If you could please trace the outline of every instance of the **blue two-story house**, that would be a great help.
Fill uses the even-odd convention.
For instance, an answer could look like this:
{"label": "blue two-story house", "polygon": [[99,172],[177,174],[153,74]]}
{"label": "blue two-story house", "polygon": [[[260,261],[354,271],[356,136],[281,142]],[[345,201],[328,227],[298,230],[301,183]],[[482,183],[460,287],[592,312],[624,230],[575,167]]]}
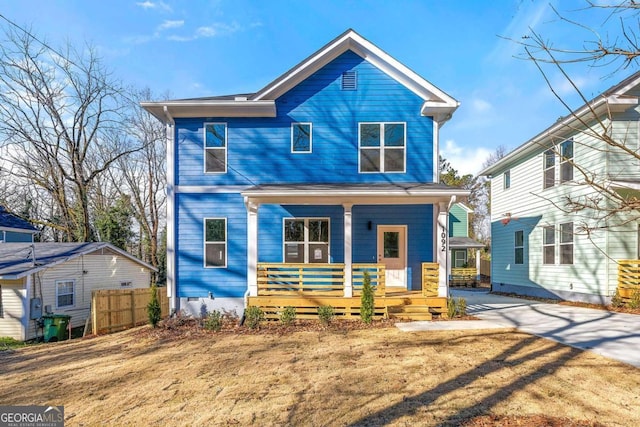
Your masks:
{"label": "blue two-story house", "polygon": [[424,281],[423,263],[438,263],[437,296],[447,296],[448,210],[457,198],[468,195],[468,191],[439,184],[438,157],[438,129],[450,118],[460,103],[355,32],[348,30],[256,93],[238,95],[141,103],[144,108],[167,125],[168,207],[167,281],[173,309],[197,313],[203,304],[209,309],[235,309],[241,312],[251,300],[267,293],[268,286],[291,292],[291,277],[280,273],[290,266],[299,276],[297,294],[330,295],[351,298],[362,276],[356,274],[371,265],[385,272],[376,282],[384,282],[387,289],[420,291]]}

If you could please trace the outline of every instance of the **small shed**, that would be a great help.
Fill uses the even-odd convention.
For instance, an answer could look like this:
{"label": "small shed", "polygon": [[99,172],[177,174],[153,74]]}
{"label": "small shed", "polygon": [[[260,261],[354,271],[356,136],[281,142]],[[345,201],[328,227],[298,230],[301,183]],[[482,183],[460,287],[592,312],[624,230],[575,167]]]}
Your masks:
{"label": "small shed", "polygon": [[0,243],[0,336],[7,336],[19,340],[29,340],[41,336],[42,332],[39,326],[39,319],[44,315],[49,313],[71,315],[71,327],[83,326],[92,313],[90,309],[92,290],[100,289],[145,288],[150,286],[151,272],[156,271],[154,267],[140,260],[128,253],[108,243]]}

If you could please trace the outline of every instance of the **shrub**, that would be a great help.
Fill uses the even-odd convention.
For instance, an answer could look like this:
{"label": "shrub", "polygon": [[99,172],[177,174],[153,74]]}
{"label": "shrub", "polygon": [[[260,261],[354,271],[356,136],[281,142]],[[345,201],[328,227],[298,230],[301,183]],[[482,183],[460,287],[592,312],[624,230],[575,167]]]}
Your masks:
{"label": "shrub", "polygon": [[453,298],[448,298],[447,301],[447,318],[451,319],[455,317],[456,313],[456,306],[455,299]]}
{"label": "shrub", "polygon": [[149,322],[153,328],[156,328],[158,324],[161,319],[161,307],[158,298],[157,294],[158,290],[157,286],[154,284],[150,289],[151,294],[151,298],[147,306],[147,311]]}
{"label": "shrub", "polygon": [[451,319],[452,318],[457,317],[466,316],[467,312],[467,304],[465,299],[461,297],[457,298],[450,297],[447,301],[447,317]]}
{"label": "shrub", "polygon": [[617,288],[611,300],[611,306],[615,308],[620,308],[624,306],[624,301],[619,292]]}
{"label": "shrub", "polygon": [[290,325],[295,321],[296,315],[296,311],[295,307],[291,306],[288,306],[284,308],[284,309],[280,314],[280,321],[285,325]]}
{"label": "shrub", "polygon": [[633,292],[631,298],[628,304],[629,308],[633,309],[637,309],[640,308],[640,288],[633,290]]}
{"label": "shrub", "polygon": [[461,297],[460,296],[457,300],[457,307],[456,311],[458,316],[466,316],[467,314],[467,304],[465,299]]}
{"label": "shrub", "polygon": [[322,306],[318,307],[318,316],[321,323],[325,326],[329,325],[333,319],[335,315],[335,313],[333,307],[328,305],[324,305],[326,306]]}
{"label": "shrub", "polygon": [[208,330],[216,331],[217,332],[221,330],[223,321],[223,316],[221,312],[217,310],[215,310],[207,314],[204,323],[204,328]]}
{"label": "shrub", "polygon": [[364,274],[362,291],[361,300],[361,305],[360,310],[361,320],[366,324],[370,324],[372,321],[374,313],[374,291],[372,287],[369,273],[365,271]]}
{"label": "shrub", "polygon": [[251,306],[246,309],[245,314],[245,322],[248,328],[253,329],[257,328],[262,320],[265,318],[264,313],[260,307],[255,306]]}

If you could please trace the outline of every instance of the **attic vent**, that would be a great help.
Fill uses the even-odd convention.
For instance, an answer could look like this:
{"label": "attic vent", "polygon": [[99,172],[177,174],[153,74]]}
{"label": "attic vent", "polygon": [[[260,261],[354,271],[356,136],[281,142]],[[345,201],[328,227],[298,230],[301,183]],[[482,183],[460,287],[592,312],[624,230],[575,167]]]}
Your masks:
{"label": "attic vent", "polygon": [[342,90],[356,90],[357,88],[357,76],[356,71],[347,71],[342,73]]}

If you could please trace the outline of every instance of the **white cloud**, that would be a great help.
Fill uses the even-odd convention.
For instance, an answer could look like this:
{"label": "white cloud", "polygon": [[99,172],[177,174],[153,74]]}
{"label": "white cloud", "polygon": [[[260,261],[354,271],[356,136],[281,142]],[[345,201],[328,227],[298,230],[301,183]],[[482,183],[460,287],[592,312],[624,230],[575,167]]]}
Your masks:
{"label": "white cloud", "polygon": [[492,104],[489,102],[483,99],[477,98],[475,98],[471,100],[471,106],[474,112],[477,113],[483,113],[490,112],[493,108]]}
{"label": "white cloud", "polygon": [[155,9],[167,12],[171,12],[172,8],[167,4],[161,1],[155,2],[148,0],[143,1],[145,2],[137,2],[136,5],[146,10],[151,10]]}
{"label": "white cloud", "polygon": [[164,22],[157,27],[157,31],[163,31],[169,29],[179,28],[183,26],[185,22],[184,20],[165,20]]}
{"label": "white cloud", "polygon": [[211,24],[212,25],[198,27],[192,35],[173,35],[167,36],[167,40],[181,42],[191,41],[202,38],[208,38],[230,34],[243,30],[243,28],[235,21],[229,24],[220,22]]}
{"label": "white cloud", "polygon": [[470,174],[475,175],[480,172],[483,163],[493,151],[489,148],[476,146],[472,147],[464,147],[460,146],[453,140],[446,140],[443,146],[440,147],[440,155],[448,161],[454,169],[458,171],[460,175]]}

